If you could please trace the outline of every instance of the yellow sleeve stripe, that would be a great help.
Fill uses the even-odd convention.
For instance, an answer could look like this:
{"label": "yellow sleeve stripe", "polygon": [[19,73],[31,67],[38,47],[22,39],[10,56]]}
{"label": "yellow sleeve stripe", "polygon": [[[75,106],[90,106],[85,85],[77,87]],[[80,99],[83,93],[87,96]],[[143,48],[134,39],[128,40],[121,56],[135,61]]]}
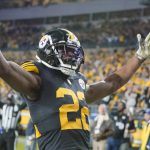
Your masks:
{"label": "yellow sleeve stripe", "polygon": [[27,67],[23,67],[23,69],[29,72],[33,72],[39,74],[39,71],[37,67],[35,66],[25,66]]}
{"label": "yellow sleeve stripe", "polygon": [[38,129],[36,125],[34,125],[36,138],[42,137],[41,136],[41,134]]}
{"label": "yellow sleeve stripe", "polygon": [[39,74],[39,70],[38,69],[34,64],[35,63],[29,62],[27,62],[21,65],[21,67],[25,70],[29,72],[33,72]]}
{"label": "yellow sleeve stripe", "polygon": [[23,65],[20,67],[24,68],[30,66],[36,66],[33,64],[29,64],[31,65]]}
{"label": "yellow sleeve stripe", "polygon": [[21,65],[23,67],[24,66],[31,65],[35,65],[31,62],[26,62]]}

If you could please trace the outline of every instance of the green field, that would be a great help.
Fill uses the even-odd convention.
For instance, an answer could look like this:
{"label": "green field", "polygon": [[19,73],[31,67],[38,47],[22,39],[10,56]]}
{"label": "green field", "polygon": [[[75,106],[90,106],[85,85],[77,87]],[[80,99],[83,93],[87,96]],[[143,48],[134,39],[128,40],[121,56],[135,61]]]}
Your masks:
{"label": "green field", "polygon": [[[16,150],[25,150],[25,137],[19,137],[17,138],[16,147],[17,147]],[[38,148],[35,149],[38,150]]]}

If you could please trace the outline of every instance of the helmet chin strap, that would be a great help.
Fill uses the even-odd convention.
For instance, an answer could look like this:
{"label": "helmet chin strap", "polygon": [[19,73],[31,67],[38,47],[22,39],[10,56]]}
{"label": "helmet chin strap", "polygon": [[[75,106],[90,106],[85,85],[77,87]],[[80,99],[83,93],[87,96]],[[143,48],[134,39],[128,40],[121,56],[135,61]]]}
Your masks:
{"label": "helmet chin strap", "polygon": [[75,76],[76,74],[75,70],[70,69],[63,67],[55,67],[50,65],[44,61],[42,60],[36,55],[36,57],[38,61],[39,62],[40,62],[49,68],[61,71],[63,74],[70,76]]}
{"label": "helmet chin strap", "polygon": [[77,75],[76,74],[75,70],[71,70],[67,68],[60,67],[60,71],[66,75],[73,76]]}

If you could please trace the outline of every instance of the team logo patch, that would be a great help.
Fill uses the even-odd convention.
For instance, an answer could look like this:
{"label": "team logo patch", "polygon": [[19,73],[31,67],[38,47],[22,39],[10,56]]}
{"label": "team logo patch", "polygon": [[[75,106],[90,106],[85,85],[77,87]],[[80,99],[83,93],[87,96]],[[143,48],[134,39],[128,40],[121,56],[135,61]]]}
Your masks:
{"label": "team logo patch", "polygon": [[85,90],[85,86],[86,88],[85,82],[81,79],[79,79],[79,84],[81,87],[81,88]]}
{"label": "team logo patch", "polygon": [[122,122],[116,122],[116,126],[120,129],[118,130],[123,130],[125,126]]}

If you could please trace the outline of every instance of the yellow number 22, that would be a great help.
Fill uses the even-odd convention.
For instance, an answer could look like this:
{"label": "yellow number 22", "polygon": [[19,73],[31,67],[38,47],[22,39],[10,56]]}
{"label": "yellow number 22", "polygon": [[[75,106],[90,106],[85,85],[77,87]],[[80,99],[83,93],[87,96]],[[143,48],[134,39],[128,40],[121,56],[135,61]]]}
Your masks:
{"label": "yellow number 22", "polygon": [[89,114],[89,111],[87,107],[83,106],[85,107],[81,108],[81,118],[76,118],[75,121],[69,121],[67,116],[69,112],[78,112],[80,107],[79,106],[79,100],[83,100],[84,99],[84,95],[83,92],[77,92],[77,95],[70,89],[63,88],[59,88],[56,92],[56,98],[64,98],[66,94],[66,96],[71,96],[72,100],[73,100],[73,104],[63,104],[59,109],[59,114],[61,126],[61,130],[74,129],[80,129],[89,130],[89,125],[86,121],[86,116],[90,115]]}

